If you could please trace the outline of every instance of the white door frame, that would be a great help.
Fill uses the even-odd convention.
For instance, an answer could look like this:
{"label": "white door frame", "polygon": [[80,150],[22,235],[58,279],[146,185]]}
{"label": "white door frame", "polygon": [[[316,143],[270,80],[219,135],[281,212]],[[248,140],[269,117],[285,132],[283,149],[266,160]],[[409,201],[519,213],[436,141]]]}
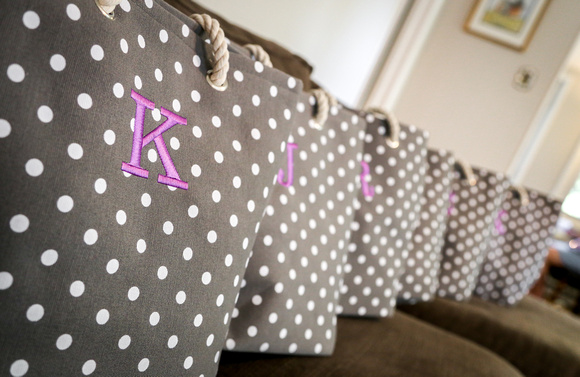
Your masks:
{"label": "white door frame", "polygon": [[411,73],[434,24],[443,6],[447,0],[415,0],[411,10],[396,40],[390,53],[381,69],[376,82],[373,86],[368,97],[364,103],[364,107],[378,107],[391,111],[396,105],[403,89]]}
{"label": "white door frame", "polygon": [[553,125],[554,117],[557,115],[566,92],[569,89],[570,81],[567,76],[563,74],[559,78],[555,80],[542,102],[537,112],[507,170],[507,174],[511,177],[513,184],[521,185],[532,167],[532,163],[537,155],[543,141]]}

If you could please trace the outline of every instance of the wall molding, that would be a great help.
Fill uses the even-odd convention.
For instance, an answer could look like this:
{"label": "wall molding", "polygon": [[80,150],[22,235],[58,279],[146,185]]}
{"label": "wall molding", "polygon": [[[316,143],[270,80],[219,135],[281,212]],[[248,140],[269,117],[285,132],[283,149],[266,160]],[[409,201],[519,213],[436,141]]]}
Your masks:
{"label": "wall molding", "polygon": [[580,138],[576,144],[575,148],[564,168],[555,183],[549,194],[553,197],[562,200],[566,197],[574,185],[580,174]]}
{"label": "wall molding", "polygon": [[411,73],[436,20],[443,6],[447,0],[415,0],[411,10],[391,50],[363,107],[375,106],[388,110],[395,108],[401,93]]}
{"label": "wall molding", "polygon": [[553,125],[554,118],[558,113],[563,99],[570,85],[570,81],[566,75],[562,75],[555,80],[542,102],[518,149],[511,162],[507,170],[507,174],[511,177],[513,184],[521,185],[532,167],[532,163],[542,145],[543,141]]}

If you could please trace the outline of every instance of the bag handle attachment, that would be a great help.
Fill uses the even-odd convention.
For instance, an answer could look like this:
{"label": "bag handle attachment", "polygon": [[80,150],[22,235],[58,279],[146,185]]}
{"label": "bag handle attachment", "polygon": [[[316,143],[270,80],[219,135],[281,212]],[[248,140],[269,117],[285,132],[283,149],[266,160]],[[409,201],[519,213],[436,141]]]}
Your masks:
{"label": "bag handle attachment", "polygon": [[397,118],[392,112],[388,111],[378,108],[369,108],[367,111],[373,114],[374,116],[386,121],[389,126],[389,134],[386,140],[386,145],[393,149],[398,148],[399,144],[400,124]]}
{"label": "bag handle attachment", "polygon": [[97,6],[103,14],[104,15],[108,18],[112,20],[116,17],[114,11],[117,5],[121,3],[123,1],[121,0],[95,0],[95,2]]}
{"label": "bag handle attachment", "polygon": [[265,66],[272,68],[273,66],[269,55],[264,49],[262,46],[255,44],[247,44],[243,46],[250,52],[250,53],[255,60],[260,62]]}
{"label": "bag handle attachment", "polygon": [[314,118],[312,121],[311,127],[320,131],[321,131],[328,118],[329,113],[331,107],[338,105],[337,99],[322,89],[317,88],[310,91],[310,92],[314,97],[316,101],[317,110]]}
{"label": "bag handle attachment", "polygon": [[477,182],[477,181],[473,172],[471,165],[465,161],[460,159],[456,159],[455,165],[455,169],[461,174],[461,178],[466,180],[470,186],[474,186]]}
{"label": "bag handle attachment", "polygon": [[[227,74],[229,70],[229,53],[226,39],[223,31],[220,26],[219,22],[206,14],[194,14],[190,17],[199,24],[204,31],[208,34],[212,49],[214,65],[213,68],[207,71],[206,79],[213,88],[219,91],[225,91],[228,85],[227,80]],[[123,0],[95,0],[95,3],[104,15],[110,19],[114,19],[115,15],[114,11],[116,6],[120,4]],[[269,56],[262,50],[269,61]],[[260,54],[259,51],[254,54]]]}
{"label": "bag handle attachment", "polygon": [[513,185],[509,187],[510,191],[514,192],[519,199],[522,207],[526,207],[529,203],[529,195],[526,189],[522,186],[517,186]]}
{"label": "bag handle attachment", "polygon": [[228,88],[227,78],[227,74],[229,70],[229,53],[225,36],[223,31],[220,26],[219,22],[206,14],[194,14],[190,17],[201,26],[208,35],[213,53],[213,60],[214,64],[212,69],[207,72],[206,78],[210,86],[219,91],[224,91]]}

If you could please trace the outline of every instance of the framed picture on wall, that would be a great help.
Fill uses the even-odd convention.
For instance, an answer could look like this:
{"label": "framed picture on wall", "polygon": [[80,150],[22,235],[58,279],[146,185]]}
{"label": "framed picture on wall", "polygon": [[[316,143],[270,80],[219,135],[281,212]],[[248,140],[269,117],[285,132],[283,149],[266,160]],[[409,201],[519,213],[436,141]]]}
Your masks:
{"label": "framed picture on wall", "polygon": [[468,32],[494,42],[519,51],[523,51],[527,48],[540,21],[550,1],[551,0],[477,0],[474,5],[464,25],[464,29]]}

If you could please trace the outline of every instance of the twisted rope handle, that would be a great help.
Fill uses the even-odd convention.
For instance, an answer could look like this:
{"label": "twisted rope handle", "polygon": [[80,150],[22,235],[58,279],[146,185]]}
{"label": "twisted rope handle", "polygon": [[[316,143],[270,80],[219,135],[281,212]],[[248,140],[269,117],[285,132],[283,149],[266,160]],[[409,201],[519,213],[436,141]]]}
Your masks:
{"label": "twisted rope handle", "polygon": [[207,76],[207,80],[214,89],[221,91],[225,90],[227,87],[227,74],[229,70],[229,53],[224,33],[220,26],[219,22],[206,14],[194,14],[190,17],[199,24],[204,30],[208,34],[212,48],[214,64],[213,69],[208,71]]}
{"label": "twisted rope handle", "polygon": [[520,199],[521,206],[526,207],[529,203],[529,195],[527,190],[522,186],[517,186],[513,185],[509,187],[510,191],[516,192],[519,196],[519,201]]}
{"label": "twisted rope handle", "polygon": [[317,111],[315,116],[313,120],[313,128],[316,128],[318,130],[322,130],[324,125],[327,121],[331,106],[336,106],[337,102],[336,99],[323,90],[318,88],[311,90],[311,94],[315,97],[317,106]]}
{"label": "twisted rope handle", "polygon": [[329,104],[330,108],[339,106],[338,105],[338,100],[331,94],[327,92],[324,93],[327,95],[329,102]]}
{"label": "twisted rope handle", "polygon": [[477,182],[471,166],[470,164],[463,160],[459,159],[456,158],[456,163],[455,161],[456,168],[459,167],[462,171],[465,178],[469,184],[470,186],[474,186]]}
{"label": "twisted rope handle", "polygon": [[255,44],[246,44],[244,47],[249,51],[254,58],[256,60],[260,62],[264,65],[271,68],[273,67],[269,54],[264,50],[262,46]]}
{"label": "twisted rope handle", "polygon": [[103,14],[109,18],[114,18],[114,11],[117,5],[121,3],[124,0],[95,0],[96,5],[97,5]]}
{"label": "twisted rope handle", "polygon": [[386,143],[390,148],[394,149],[398,148],[399,144],[400,124],[398,120],[393,113],[379,108],[371,108],[366,111],[371,113],[380,119],[386,120],[389,126],[389,135],[387,138]]}

